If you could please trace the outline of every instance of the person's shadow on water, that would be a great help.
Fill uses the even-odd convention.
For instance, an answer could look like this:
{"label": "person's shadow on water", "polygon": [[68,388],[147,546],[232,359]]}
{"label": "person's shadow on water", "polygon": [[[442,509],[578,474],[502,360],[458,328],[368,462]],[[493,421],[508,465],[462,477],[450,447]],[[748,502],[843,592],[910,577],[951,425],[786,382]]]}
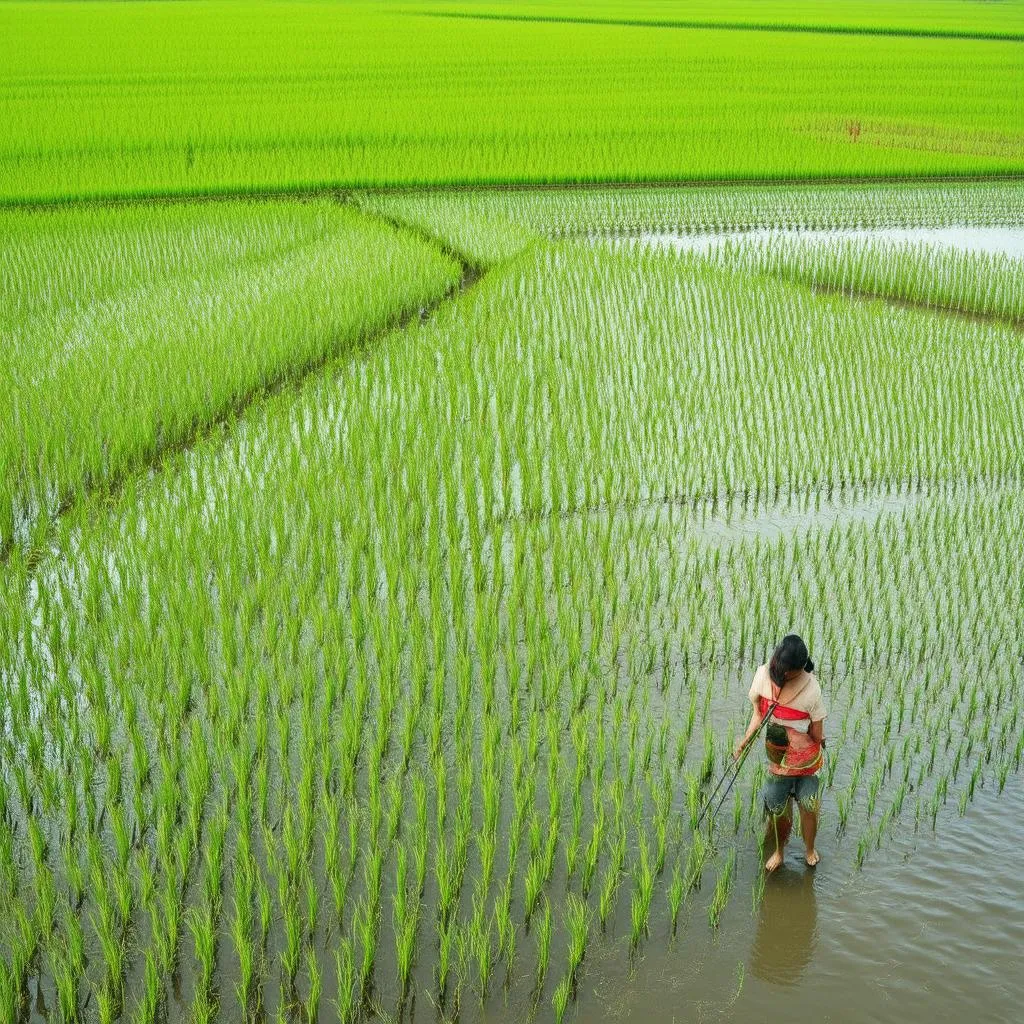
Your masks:
{"label": "person's shadow on water", "polygon": [[755,976],[768,983],[784,986],[796,985],[811,960],[817,940],[817,913],[813,871],[792,870],[784,866],[767,879],[750,958],[750,969]]}

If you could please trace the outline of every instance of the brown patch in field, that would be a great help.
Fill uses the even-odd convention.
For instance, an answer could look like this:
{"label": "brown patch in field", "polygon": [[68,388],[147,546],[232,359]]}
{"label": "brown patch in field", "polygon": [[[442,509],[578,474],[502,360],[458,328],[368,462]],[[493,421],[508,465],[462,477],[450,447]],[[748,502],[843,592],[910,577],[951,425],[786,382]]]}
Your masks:
{"label": "brown patch in field", "polygon": [[855,118],[821,120],[796,126],[796,130],[804,134],[811,134],[825,141],[838,142],[853,146],[868,146],[876,148],[910,150],[1007,159],[1024,159],[1024,134],[977,129],[963,129],[927,124],[872,120]]}

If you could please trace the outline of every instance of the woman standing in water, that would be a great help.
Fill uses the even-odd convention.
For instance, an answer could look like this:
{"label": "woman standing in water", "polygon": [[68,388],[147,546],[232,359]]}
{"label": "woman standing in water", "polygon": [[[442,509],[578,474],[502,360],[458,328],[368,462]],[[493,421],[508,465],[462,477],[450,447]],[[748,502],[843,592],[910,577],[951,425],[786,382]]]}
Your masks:
{"label": "woman standing in water", "polygon": [[769,823],[766,847],[773,850],[766,863],[766,870],[773,871],[783,863],[785,843],[792,824],[790,800],[795,798],[799,808],[806,863],[813,867],[820,859],[815,847],[819,805],[819,779],[817,774],[823,763],[823,721],[827,713],[805,642],[796,634],[784,636],[767,663],[756,670],[748,695],[754,709],[746,733],[738,742],[734,754],[737,759],[757,731],[772,704],[778,702],[767,724],[766,743],[770,776],[761,793]]}

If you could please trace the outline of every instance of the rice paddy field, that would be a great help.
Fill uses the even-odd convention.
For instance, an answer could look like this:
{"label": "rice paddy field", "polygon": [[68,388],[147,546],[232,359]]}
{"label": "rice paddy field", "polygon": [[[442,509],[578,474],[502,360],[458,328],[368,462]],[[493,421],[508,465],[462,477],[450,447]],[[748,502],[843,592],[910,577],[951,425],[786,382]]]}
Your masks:
{"label": "rice paddy field", "polygon": [[[1019,850],[1024,838],[1024,489],[1024,191],[1020,4],[894,3],[777,6],[596,3],[222,4],[0,3],[0,543],[0,1022],[657,1021],[950,1019],[1017,1020],[1024,995]],[[748,721],[750,677],[787,631],[806,637],[829,711],[816,869],[805,869],[797,836],[779,873],[765,875],[758,749],[710,821],[701,814]]]}
{"label": "rice paddy field", "polygon": [[[296,190],[337,185],[816,178],[846,176],[1017,174],[1024,168],[1024,3],[936,0],[914,3],[778,5],[767,19],[749,2],[720,5],[646,2],[637,8],[634,24],[574,22],[581,5],[547,3],[521,9],[559,9],[568,20],[508,20],[509,5],[485,5],[484,17],[444,17],[445,5],[332,2],[44,2],[5,2],[0,5],[0,201],[92,196]],[[819,31],[824,12],[834,25],[867,21],[874,32]],[[642,22],[661,11],[661,21],[683,16],[701,23],[686,29]],[[598,4],[597,17],[617,17],[625,5]],[[907,35],[907,27],[927,31],[939,24],[950,35]]]}

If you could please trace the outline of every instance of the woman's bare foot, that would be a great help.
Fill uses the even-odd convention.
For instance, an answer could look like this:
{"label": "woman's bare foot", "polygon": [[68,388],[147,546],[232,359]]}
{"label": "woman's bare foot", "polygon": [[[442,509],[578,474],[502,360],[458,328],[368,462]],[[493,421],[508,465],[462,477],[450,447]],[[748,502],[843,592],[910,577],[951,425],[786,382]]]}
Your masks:
{"label": "woman's bare foot", "polygon": [[806,852],[805,859],[808,866],[814,867],[819,863],[820,857],[815,849],[811,849]]}
{"label": "woman's bare foot", "polygon": [[765,867],[767,872],[773,872],[774,871],[783,864],[784,855],[782,850],[778,850],[770,856],[766,862]]}

